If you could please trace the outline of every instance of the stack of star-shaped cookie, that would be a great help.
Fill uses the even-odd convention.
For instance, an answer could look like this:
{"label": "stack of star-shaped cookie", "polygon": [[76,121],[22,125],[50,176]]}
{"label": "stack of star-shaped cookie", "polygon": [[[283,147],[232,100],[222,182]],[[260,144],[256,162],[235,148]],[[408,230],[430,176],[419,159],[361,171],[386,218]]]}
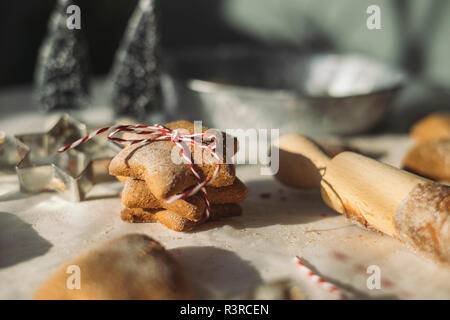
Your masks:
{"label": "stack of star-shaped cookie", "polygon": [[[205,219],[206,202],[202,192],[168,203],[165,199],[182,192],[197,185],[197,181],[191,169],[180,155],[180,150],[172,141],[168,140],[138,143],[127,147],[114,157],[110,164],[110,174],[118,177],[125,185],[121,195],[122,201],[125,206],[121,213],[122,220],[130,222],[152,222],[157,221],[169,228],[178,231],[187,231],[204,222],[223,217],[236,216],[241,214],[241,208],[237,203],[244,201],[247,196],[247,188],[235,175],[235,166],[224,160],[234,154],[237,150],[237,142],[235,138],[222,134],[223,140],[223,159],[216,176],[206,188],[208,199],[210,203],[210,213],[209,218]],[[216,160],[207,150],[196,147],[189,146],[192,158],[202,181],[212,176],[216,166]],[[187,121],[178,121],[164,125],[169,129],[178,131],[182,133],[194,133],[194,124]],[[143,135],[129,134],[124,138],[133,139],[144,139]],[[227,143],[227,139],[232,139],[232,143]],[[202,127],[203,132],[209,129]]]}

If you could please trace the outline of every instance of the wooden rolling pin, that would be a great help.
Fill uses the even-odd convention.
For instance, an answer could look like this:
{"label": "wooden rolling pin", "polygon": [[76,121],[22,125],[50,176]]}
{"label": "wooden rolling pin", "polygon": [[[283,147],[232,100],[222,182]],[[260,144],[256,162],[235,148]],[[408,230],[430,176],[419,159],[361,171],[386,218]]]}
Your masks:
{"label": "wooden rolling pin", "polygon": [[343,152],[331,159],[326,159],[323,151],[319,162],[315,162],[320,149],[313,150],[310,157],[308,157],[309,147],[300,151],[303,156],[308,158],[315,164],[316,169],[325,167],[321,182],[321,192],[324,202],[333,209],[371,229],[379,231],[405,242],[409,246],[421,252],[442,262],[450,263],[450,187],[436,183],[353,152]]}
{"label": "wooden rolling pin", "polygon": [[279,150],[279,169],[275,177],[284,184],[294,188],[319,188],[322,175],[321,170],[324,170],[330,160],[329,156],[321,148],[316,142],[306,137],[296,134],[290,134],[281,136],[276,146]]}

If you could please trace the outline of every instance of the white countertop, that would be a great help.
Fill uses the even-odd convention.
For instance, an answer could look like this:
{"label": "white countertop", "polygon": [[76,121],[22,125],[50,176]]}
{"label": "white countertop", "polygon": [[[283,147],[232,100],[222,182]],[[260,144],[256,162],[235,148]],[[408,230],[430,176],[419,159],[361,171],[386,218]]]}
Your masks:
{"label": "white countertop", "polygon": [[[257,166],[238,166],[237,174],[249,187],[249,199],[243,203],[243,216],[206,224],[190,233],[177,233],[155,223],[145,224],[130,224],[120,220],[121,200],[116,196],[77,203],[66,202],[53,193],[27,195],[20,193],[16,176],[0,176],[0,299],[30,299],[38,286],[43,281],[64,262],[80,252],[119,235],[135,232],[144,233],[159,241],[175,255],[190,276],[202,298],[229,298],[245,291],[259,282],[291,277],[312,298],[332,298],[305,278],[292,261],[295,255],[300,255],[322,276],[348,292],[350,296],[362,298],[423,299],[450,299],[450,269],[436,265],[410,251],[400,243],[388,237],[359,228],[324,205],[318,191],[303,191],[288,189],[269,176],[261,176]],[[49,116],[38,113],[30,113],[28,108],[17,108],[14,113],[3,108],[5,100],[3,96],[0,114],[0,129],[11,135],[19,133],[43,131],[50,122]],[[397,166],[410,141],[405,135],[377,136],[352,138],[351,143],[365,150],[383,154],[382,160]],[[380,266],[383,288],[370,291],[365,284],[369,275],[365,271],[370,264]],[[118,193],[121,185],[117,182],[98,186],[94,192]],[[99,107],[99,119],[106,119]],[[268,193],[270,197],[261,197],[261,193]]]}

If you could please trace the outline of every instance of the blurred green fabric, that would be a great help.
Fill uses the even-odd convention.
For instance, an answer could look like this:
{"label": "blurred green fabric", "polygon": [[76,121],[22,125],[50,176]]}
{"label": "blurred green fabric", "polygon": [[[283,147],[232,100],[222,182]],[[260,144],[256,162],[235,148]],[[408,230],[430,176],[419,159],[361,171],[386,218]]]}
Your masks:
{"label": "blurred green fabric", "polygon": [[[255,42],[272,45],[277,44],[301,47],[329,49],[344,52],[360,52],[405,67],[414,74],[421,75],[446,87],[450,87],[450,71],[447,60],[450,50],[450,1],[443,0],[235,0],[161,0],[162,14],[162,38],[164,47],[170,49],[192,45],[231,42]],[[0,0],[0,86],[15,84],[31,80],[36,54],[46,30],[47,19],[56,0],[24,1],[14,1]],[[87,33],[94,72],[103,73],[108,71],[116,48],[119,42],[128,19],[137,1],[133,0],[84,0],[82,4],[82,22]],[[370,30],[366,27],[367,7],[374,4],[380,6],[382,30]]]}
{"label": "blurred green fabric", "polygon": [[[229,0],[224,2],[224,15],[229,23],[239,30],[262,41],[272,43],[287,43],[300,46],[305,43],[316,43],[321,41],[331,49],[343,52],[359,52],[406,67],[410,71],[450,87],[450,66],[448,61],[450,54],[450,1],[442,0],[314,0]],[[370,15],[366,13],[367,7],[374,4],[381,8],[381,30],[369,30],[365,22]]]}

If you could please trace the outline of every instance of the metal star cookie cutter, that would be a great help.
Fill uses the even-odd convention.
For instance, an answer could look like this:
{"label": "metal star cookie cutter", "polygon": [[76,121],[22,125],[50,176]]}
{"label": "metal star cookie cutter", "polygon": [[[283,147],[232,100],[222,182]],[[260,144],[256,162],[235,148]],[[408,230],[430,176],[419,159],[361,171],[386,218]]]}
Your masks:
{"label": "metal star cookie cutter", "polygon": [[56,191],[65,199],[73,202],[84,201],[88,193],[96,183],[112,181],[113,177],[108,174],[109,161],[115,156],[117,150],[105,140],[98,139],[89,141],[77,148],[61,154],[57,154],[57,149],[62,146],[86,135],[88,131],[86,125],[64,113],[48,132],[25,134],[15,136],[18,141],[27,148],[22,158],[16,166],[16,170],[19,180],[21,191],[28,193],[34,193],[51,190]]}
{"label": "metal star cookie cutter", "polygon": [[18,140],[9,136],[4,132],[0,130],[0,175],[10,175],[15,173],[15,168],[17,163],[23,159],[28,151],[28,148],[22,143]]}

